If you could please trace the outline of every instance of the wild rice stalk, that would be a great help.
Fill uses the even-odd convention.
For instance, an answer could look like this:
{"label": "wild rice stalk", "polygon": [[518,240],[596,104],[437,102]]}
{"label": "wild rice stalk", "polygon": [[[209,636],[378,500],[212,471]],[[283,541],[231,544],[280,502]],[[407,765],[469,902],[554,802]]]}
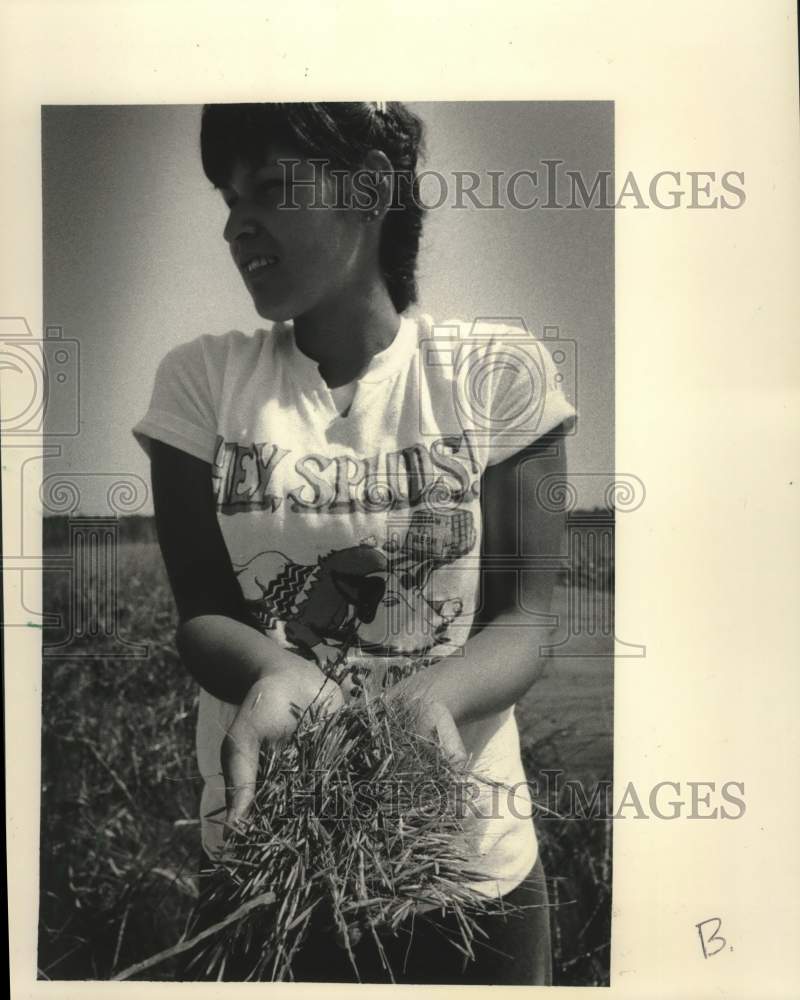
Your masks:
{"label": "wild rice stalk", "polygon": [[[366,697],[326,715],[314,704],[304,713],[292,738],[279,747],[262,747],[256,795],[248,817],[230,833],[220,865],[226,876],[218,880],[214,899],[231,911],[265,891],[275,892],[276,906],[250,911],[206,942],[202,957],[218,975],[231,948],[248,956],[248,979],[293,980],[292,959],[308,935],[313,915],[322,920],[345,948],[358,980],[358,965],[353,945],[369,933],[393,983],[380,933],[392,932],[414,912],[415,926],[436,924],[436,915],[445,909],[456,915],[461,938],[450,942],[470,956],[478,929],[475,917],[490,910],[511,911],[509,905],[468,888],[468,883],[485,879],[487,874],[470,869],[471,858],[465,834],[465,809],[475,777],[466,762],[453,763],[434,740],[421,737],[412,729],[409,706]],[[431,911],[417,912],[429,903]]]}

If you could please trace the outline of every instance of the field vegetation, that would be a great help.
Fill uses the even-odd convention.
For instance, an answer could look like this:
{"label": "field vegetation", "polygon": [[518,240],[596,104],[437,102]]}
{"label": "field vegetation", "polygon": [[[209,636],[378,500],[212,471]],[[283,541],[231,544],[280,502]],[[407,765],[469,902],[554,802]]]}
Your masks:
{"label": "field vegetation", "polygon": [[[200,790],[194,764],[194,730],[198,688],[180,663],[173,645],[175,610],[158,550],[147,527],[138,540],[122,542],[117,549],[117,619],[120,636],[147,647],[147,656],[133,657],[83,655],[97,646],[73,644],[43,660],[42,723],[41,860],[38,969],[41,980],[109,979],[120,970],[175,944],[184,932],[197,896],[197,871],[200,859],[198,805]],[[563,788],[553,790],[553,773],[580,783],[589,798],[597,782],[611,778],[612,673],[608,637],[593,637],[593,657],[554,659],[517,709],[528,779],[539,789],[551,788],[540,802],[537,829],[551,897],[556,984],[601,985],[608,983],[611,912],[611,820],[574,813]],[[68,572],[56,569],[44,573],[44,611],[65,615],[71,598]],[[167,960],[143,977],[168,981],[178,976],[178,960]],[[58,627],[43,629],[45,646],[64,638]],[[57,546],[59,530],[50,528],[50,552]]]}

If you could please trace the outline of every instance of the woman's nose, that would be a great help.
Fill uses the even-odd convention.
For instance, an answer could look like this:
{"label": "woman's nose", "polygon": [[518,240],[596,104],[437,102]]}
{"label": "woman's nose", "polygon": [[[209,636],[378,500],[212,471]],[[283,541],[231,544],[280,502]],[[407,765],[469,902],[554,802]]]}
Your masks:
{"label": "woman's nose", "polygon": [[223,233],[225,240],[230,244],[239,239],[257,235],[259,231],[259,222],[243,207],[236,205],[230,211]]}

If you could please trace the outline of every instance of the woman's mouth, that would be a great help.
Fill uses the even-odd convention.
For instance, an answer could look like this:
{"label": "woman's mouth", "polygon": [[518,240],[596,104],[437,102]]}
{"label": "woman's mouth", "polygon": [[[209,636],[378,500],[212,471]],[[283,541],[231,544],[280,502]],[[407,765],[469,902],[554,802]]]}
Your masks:
{"label": "woman's mouth", "polygon": [[259,256],[253,258],[243,265],[242,270],[247,277],[254,276],[258,274],[274,267],[278,264],[279,258],[275,256]]}

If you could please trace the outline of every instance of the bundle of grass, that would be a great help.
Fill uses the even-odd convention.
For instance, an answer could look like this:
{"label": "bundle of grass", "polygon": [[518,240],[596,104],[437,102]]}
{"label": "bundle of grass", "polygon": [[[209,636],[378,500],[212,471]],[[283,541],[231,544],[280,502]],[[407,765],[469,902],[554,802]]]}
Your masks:
{"label": "bundle of grass", "polygon": [[[355,701],[328,715],[310,705],[291,739],[280,747],[262,747],[256,796],[248,816],[228,837],[213,901],[227,911],[248,911],[207,940],[196,960],[212,975],[222,977],[228,953],[248,956],[245,980],[293,980],[292,960],[308,935],[312,917],[321,918],[347,952],[357,980],[361,981],[354,946],[366,933],[372,937],[390,981],[396,981],[381,939],[413,914],[415,923],[435,924],[445,909],[456,916],[460,934],[451,944],[473,958],[473,945],[481,933],[475,917],[490,910],[510,911],[508,905],[471,889],[468,884],[486,877],[471,869],[465,806],[471,800],[475,778],[467,763],[447,757],[436,739],[422,737],[413,729],[410,706],[375,698]],[[245,904],[270,890],[275,894],[274,906],[248,908]]]}

